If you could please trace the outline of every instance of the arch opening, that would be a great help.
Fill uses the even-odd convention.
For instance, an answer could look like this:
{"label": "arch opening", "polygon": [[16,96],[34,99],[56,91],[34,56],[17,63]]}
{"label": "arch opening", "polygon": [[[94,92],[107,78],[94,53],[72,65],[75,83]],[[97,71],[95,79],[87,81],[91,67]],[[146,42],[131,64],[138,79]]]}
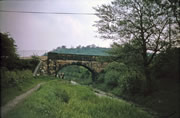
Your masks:
{"label": "arch opening", "polygon": [[77,83],[86,84],[91,84],[94,80],[96,75],[95,71],[94,71],[90,68],[85,65],[77,63],[72,63],[74,64],[66,64],[62,66],[63,65],[59,65],[58,69],[56,73],[56,75],[60,75],[64,74],[64,79],[69,80],[73,80],[79,82]]}

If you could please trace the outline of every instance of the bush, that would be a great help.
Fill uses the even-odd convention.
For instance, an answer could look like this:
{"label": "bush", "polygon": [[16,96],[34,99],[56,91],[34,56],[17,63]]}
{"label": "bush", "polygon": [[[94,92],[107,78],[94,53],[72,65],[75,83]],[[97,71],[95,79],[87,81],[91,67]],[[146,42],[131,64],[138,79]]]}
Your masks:
{"label": "bush", "polygon": [[39,62],[39,60],[37,59],[32,58],[34,59],[17,59],[16,62],[14,69],[23,70],[28,70],[26,69],[33,71],[34,71],[34,70],[38,64]]}
{"label": "bush", "polygon": [[105,78],[104,80],[105,77],[105,73],[103,72],[101,73],[99,73],[97,78],[95,82],[96,84],[101,83],[99,84],[104,83]]}
{"label": "bush", "polygon": [[129,71],[129,73],[124,76],[124,77],[119,80],[121,80],[120,84],[121,82],[120,86],[122,93],[124,93],[134,95],[139,93],[143,93],[145,90],[145,83],[146,85],[145,81],[145,77],[141,74],[135,71]]}
{"label": "bush", "polygon": [[60,89],[56,89],[55,94],[58,99],[63,101],[64,102],[68,103],[68,102],[70,98],[65,90]]}
{"label": "bush", "polygon": [[16,85],[18,80],[17,81],[18,78],[16,72],[12,71],[7,71],[9,70],[6,71],[2,70],[1,73],[1,87],[12,87]]}
{"label": "bush", "polygon": [[[106,67],[105,72],[104,79],[105,77],[104,84],[105,84],[107,89],[112,90],[110,91],[119,96],[130,94],[128,95],[133,95],[144,92],[145,90],[145,78],[143,74],[134,68],[128,68],[125,64],[116,62],[112,62]],[[100,79],[102,79],[101,77]]]}
{"label": "bush", "polygon": [[112,89],[118,86],[118,82],[120,75],[121,74],[116,71],[108,71],[105,75],[105,83],[108,87],[108,88]]}
{"label": "bush", "polygon": [[180,65],[179,60],[180,54],[179,56],[180,49],[178,48],[173,48],[166,51],[167,52],[162,52],[157,55],[152,66],[152,73],[153,77],[157,79],[162,78],[168,78],[175,79],[179,79],[179,66],[180,68],[179,63]]}
{"label": "bush", "polygon": [[[80,79],[91,79],[91,73],[86,69],[82,71],[82,74],[80,75]],[[84,68],[83,68],[84,69]]]}
{"label": "bush", "polygon": [[10,87],[19,87],[19,84],[24,82],[25,81],[29,79],[32,79],[33,78],[32,73],[30,70],[26,70],[20,71],[21,70],[8,71],[7,69],[3,68],[1,68],[1,87],[5,88]]}
{"label": "bush", "polygon": [[125,73],[127,73],[128,70],[125,64],[116,62],[113,62],[109,64],[105,69],[105,79],[104,81],[108,88],[112,90],[113,89],[116,87],[121,86],[118,84],[120,84],[119,82],[122,77],[123,77]]}

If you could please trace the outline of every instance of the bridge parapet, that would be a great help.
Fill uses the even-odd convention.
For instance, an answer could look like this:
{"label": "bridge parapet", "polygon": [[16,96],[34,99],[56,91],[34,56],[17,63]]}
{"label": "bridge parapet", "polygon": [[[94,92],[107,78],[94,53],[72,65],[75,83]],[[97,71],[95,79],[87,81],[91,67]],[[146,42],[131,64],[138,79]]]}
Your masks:
{"label": "bridge parapet", "polygon": [[60,54],[52,52],[49,52],[48,55],[48,59],[55,60],[71,60],[86,61],[98,61],[96,60],[99,56],[100,57],[102,56],[90,55],[84,55],[70,54]]}

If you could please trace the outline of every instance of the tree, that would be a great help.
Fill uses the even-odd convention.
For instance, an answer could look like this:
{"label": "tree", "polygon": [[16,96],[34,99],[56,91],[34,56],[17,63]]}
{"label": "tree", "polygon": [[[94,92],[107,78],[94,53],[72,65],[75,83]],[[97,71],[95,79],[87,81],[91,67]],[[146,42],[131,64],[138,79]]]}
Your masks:
{"label": "tree", "polygon": [[[115,1],[110,4],[111,5],[106,5],[98,6],[98,7],[94,9],[98,12],[97,15],[100,19],[100,20],[95,22],[97,23],[94,25],[98,28],[98,32],[101,34],[101,38],[110,39],[117,41],[118,41],[122,44],[128,43],[133,45],[135,44],[138,50],[142,57],[143,66],[145,75],[147,80],[147,87],[148,92],[151,92],[151,80],[149,67],[153,60],[156,54],[160,51],[166,50],[167,48],[171,47],[174,42],[176,41],[177,33],[177,22],[172,22],[171,24],[171,28],[169,28],[169,19],[171,18],[163,8],[159,6],[156,2],[152,1],[144,0],[115,0]],[[170,29],[171,33],[168,33]],[[170,36],[168,36],[171,35],[171,39]],[[151,53],[150,55],[148,54]]]}
{"label": "tree", "polygon": [[1,58],[5,57],[8,58],[13,57],[17,57],[16,51],[16,47],[14,39],[11,37],[10,36],[8,33],[0,33],[0,37],[1,47],[0,47],[2,52],[1,53]]}
{"label": "tree", "polygon": [[79,45],[75,48],[80,49],[81,49],[81,45]]}
{"label": "tree", "polygon": [[1,44],[0,42],[1,47],[0,45],[1,55],[1,66],[2,66],[10,68],[14,65],[14,63],[18,57],[17,53],[16,52],[16,47],[14,39],[11,37],[10,36],[8,33],[0,33],[0,40]]}
{"label": "tree", "polygon": [[[175,30],[180,31],[180,19],[179,12],[180,14],[180,9],[179,4],[180,6],[179,0],[157,0],[155,1],[160,8],[163,9],[164,13],[168,18],[168,29],[169,37],[168,35],[170,42],[172,37],[173,39],[174,38],[179,39],[179,40],[177,40],[173,42],[176,47],[179,47],[180,45],[180,39],[180,35],[178,35],[175,37],[173,37],[175,35],[170,35],[174,32],[170,30],[173,28]],[[173,45],[170,45],[170,48],[167,49],[170,49],[171,47]],[[150,0],[152,1],[154,0]],[[174,25],[175,24],[177,25]]]}
{"label": "tree", "polygon": [[179,0],[162,0],[164,1],[160,0],[156,0],[155,2],[162,8],[166,11],[166,14],[167,12],[169,16],[174,17],[174,18],[170,20],[173,20],[175,23],[176,21],[180,29],[180,16],[179,18],[180,9],[179,4],[180,6]]}
{"label": "tree", "polygon": [[[113,60],[111,61],[117,61],[121,62],[122,61],[127,65],[133,63],[135,63],[139,65],[142,60],[140,57],[139,50],[135,45],[131,45],[128,43],[124,43],[126,44],[121,45],[117,43],[113,43],[111,46],[112,48],[107,52],[111,55],[113,56],[109,58]],[[140,63],[137,63],[138,62]]]}
{"label": "tree", "polygon": [[64,45],[62,45],[62,49],[66,49],[66,46]]}

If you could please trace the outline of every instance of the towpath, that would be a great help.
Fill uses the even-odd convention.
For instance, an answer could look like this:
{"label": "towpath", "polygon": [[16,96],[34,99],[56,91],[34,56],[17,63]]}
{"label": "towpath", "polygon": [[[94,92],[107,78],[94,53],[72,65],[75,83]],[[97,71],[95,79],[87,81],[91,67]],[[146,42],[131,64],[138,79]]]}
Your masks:
{"label": "towpath", "polygon": [[1,118],[3,118],[8,111],[9,111],[14,107],[28,96],[32,94],[32,92],[33,92],[40,88],[40,86],[44,84],[46,82],[42,82],[42,83],[37,84],[35,87],[20,95],[15,98],[7,103],[7,104],[2,107],[1,108]]}

